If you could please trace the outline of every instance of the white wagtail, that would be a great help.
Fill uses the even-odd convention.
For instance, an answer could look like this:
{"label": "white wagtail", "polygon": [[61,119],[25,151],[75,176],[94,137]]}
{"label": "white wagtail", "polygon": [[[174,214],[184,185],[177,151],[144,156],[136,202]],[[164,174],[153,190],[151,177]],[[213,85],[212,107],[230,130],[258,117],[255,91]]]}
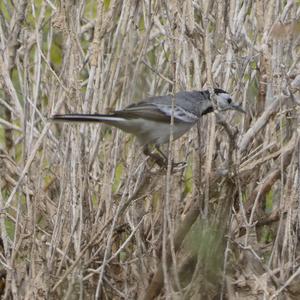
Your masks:
{"label": "white wagtail", "polygon": [[[159,145],[168,143],[170,138],[170,127],[172,112],[172,99],[174,99],[174,108],[173,115],[174,119],[173,132],[173,140],[177,139],[189,130],[199,119],[202,116],[213,111],[214,106],[210,97],[210,92],[206,90],[204,91],[182,91],[177,93],[173,96],[171,95],[150,97],[140,102],[132,104],[121,110],[117,110],[110,114],[77,114],[79,113],[56,115],[52,116],[52,121],[73,122],[101,122],[118,128],[128,133],[135,135],[140,143],[144,148],[144,154],[152,157],[160,165],[165,165],[166,156],[159,150]],[[244,111],[241,107],[233,103],[231,97],[226,91],[216,88],[214,91],[216,98],[218,109],[222,111],[231,110]],[[150,152],[148,146],[152,143],[163,157]]]}

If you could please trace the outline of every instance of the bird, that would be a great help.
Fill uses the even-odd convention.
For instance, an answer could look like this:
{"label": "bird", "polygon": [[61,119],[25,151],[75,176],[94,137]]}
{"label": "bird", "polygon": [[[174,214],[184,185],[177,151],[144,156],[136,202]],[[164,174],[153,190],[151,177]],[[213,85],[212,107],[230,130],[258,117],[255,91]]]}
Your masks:
{"label": "bird", "polygon": [[[139,102],[131,104],[123,109],[114,111],[110,114],[84,114],[80,113],[60,114],[55,114],[50,119],[55,122],[80,122],[103,123],[120,129],[136,136],[138,141],[143,147],[143,153],[147,156],[151,156],[159,166],[166,166],[167,156],[160,150],[159,146],[168,143],[170,139],[170,126],[173,113],[173,140],[176,140],[192,128],[202,116],[214,111],[214,106],[211,95],[209,90],[195,91],[181,91],[173,95],[155,96],[149,97]],[[214,88],[217,109],[221,111],[234,110],[241,112],[245,112],[241,107],[233,102],[229,93],[222,89],[218,88]],[[149,147],[152,143],[160,154],[150,152]]]}

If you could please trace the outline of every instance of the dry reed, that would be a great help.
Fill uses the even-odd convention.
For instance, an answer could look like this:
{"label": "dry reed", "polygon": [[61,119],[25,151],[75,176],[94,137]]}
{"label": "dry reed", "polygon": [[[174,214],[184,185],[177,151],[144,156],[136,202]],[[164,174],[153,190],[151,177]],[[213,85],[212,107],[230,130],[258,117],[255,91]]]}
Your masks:
{"label": "dry reed", "polygon": [[[299,239],[300,163],[299,124],[300,84],[299,45],[299,0],[162,1],[152,0],[55,1],[3,0],[0,4],[0,189],[0,226],[1,230],[0,275],[0,292],[3,299],[275,299],[300,299]],[[151,95],[159,95],[184,90],[212,88],[214,85],[223,88],[248,111],[246,115],[229,112],[204,116],[191,132],[170,145],[170,154],[175,161],[186,161],[188,166],[177,172],[160,170],[144,157],[134,139],[117,130],[100,125],[52,125],[47,118],[57,112],[108,112]]]}

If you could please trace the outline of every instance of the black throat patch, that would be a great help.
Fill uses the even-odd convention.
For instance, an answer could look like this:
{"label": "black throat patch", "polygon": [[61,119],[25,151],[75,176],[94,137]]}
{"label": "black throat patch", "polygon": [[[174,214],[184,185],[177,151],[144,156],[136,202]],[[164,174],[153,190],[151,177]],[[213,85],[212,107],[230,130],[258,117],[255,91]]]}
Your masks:
{"label": "black throat patch", "polygon": [[213,112],[213,107],[211,106],[210,105],[207,109],[202,112],[201,116],[202,116],[209,113]]}

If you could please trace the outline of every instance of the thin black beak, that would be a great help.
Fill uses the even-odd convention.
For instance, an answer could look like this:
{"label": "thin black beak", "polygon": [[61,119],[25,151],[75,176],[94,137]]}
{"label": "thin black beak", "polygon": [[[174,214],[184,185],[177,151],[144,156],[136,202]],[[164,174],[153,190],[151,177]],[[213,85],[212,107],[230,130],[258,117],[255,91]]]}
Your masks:
{"label": "thin black beak", "polygon": [[232,109],[243,113],[247,113],[246,112],[243,108],[242,109],[240,105],[235,104],[231,104],[230,107]]}

